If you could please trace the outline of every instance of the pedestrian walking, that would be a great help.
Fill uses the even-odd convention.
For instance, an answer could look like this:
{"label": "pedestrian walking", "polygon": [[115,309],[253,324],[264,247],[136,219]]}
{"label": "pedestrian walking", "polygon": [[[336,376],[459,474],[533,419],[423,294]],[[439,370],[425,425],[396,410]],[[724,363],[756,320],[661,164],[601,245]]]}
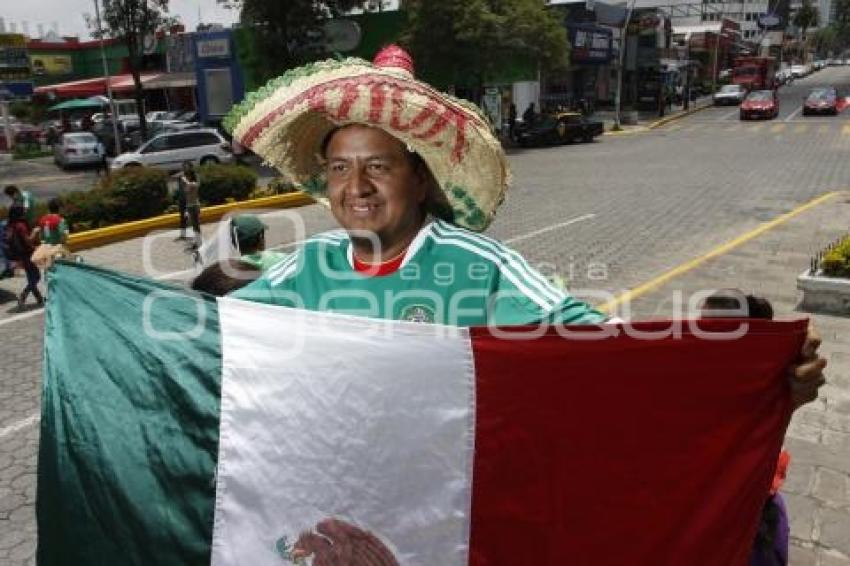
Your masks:
{"label": "pedestrian walking", "polygon": [[37,240],[31,233],[25,218],[24,208],[14,204],[9,210],[7,223],[4,232],[5,247],[8,258],[18,263],[25,271],[27,281],[26,285],[18,297],[17,311],[23,310],[30,292],[34,296],[39,306],[43,305],[44,299],[37,286],[40,280],[40,272],[38,268],[32,261],[32,255],[36,246]]}
{"label": "pedestrian walking", "polygon": [[96,147],[96,151],[99,158],[96,172],[99,177],[103,176],[108,177],[109,175],[109,164],[108,164],[106,147],[100,139],[98,139]]}
{"label": "pedestrian walking", "polygon": [[186,222],[184,218],[187,216],[194,233],[194,239],[191,247],[196,248],[200,246],[201,241],[200,218],[199,180],[192,161],[185,161],[183,164],[183,169],[178,179],[178,196],[181,190],[185,204],[181,206],[185,211],[185,217],[181,210],[181,230],[180,239],[185,239],[185,234]]}
{"label": "pedestrian walking", "polygon": [[23,209],[24,217],[30,230],[35,227],[35,204],[31,191],[21,191],[16,185],[8,185],[4,188],[4,192],[12,201],[12,207],[19,206]]}
{"label": "pedestrian walking", "polygon": [[511,141],[515,141],[515,131],[517,119],[518,117],[517,112],[517,108],[515,103],[511,102],[509,108],[509,137]]}

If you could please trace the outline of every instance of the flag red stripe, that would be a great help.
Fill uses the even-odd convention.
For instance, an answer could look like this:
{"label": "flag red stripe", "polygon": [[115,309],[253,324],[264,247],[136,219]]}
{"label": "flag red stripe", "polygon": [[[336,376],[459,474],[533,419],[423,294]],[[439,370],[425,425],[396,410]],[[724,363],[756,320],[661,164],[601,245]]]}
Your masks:
{"label": "flag red stripe", "polygon": [[[760,511],[764,503],[790,411],[790,401],[784,371],[801,347],[807,322],[748,321],[750,332],[735,341],[702,340],[686,329],[680,339],[640,340],[626,335],[600,340],[566,342],[552,332],[533,344],[492,338],[486,328],[472,331],[476,373],[476,426],[470,564],[594,564],[696,564],[728,566],[747,563]],[[737,326],[740,321],[714,320],[700,322],[701,328],[720,332]],[[635,328],[645,331],[663,330],[670,322],[636,323]]]}

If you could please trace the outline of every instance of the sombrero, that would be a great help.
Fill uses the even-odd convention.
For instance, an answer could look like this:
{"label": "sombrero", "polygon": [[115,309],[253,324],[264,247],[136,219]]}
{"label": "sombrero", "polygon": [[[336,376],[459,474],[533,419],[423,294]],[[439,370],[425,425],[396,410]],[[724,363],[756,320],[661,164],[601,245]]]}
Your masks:
{"label": "sombrero", "polygon": [[358,123],[379,127],[404,143],[424,159],[450,208],[449,219],[458,225],[476,231],[483,231],[492,220],[508,186],[510,175],[505,154],[483,113],[473,104],[438,91],[413,77],[413,62],[409,55],[396,45],[381,49],[373,64],[358,58],[320,61],[291,70],[249,95],[228,114],[223,124],[236,140],[277,168],[295,184],[326,204],[326,183],[320,150],[322,141],[337,126]]}

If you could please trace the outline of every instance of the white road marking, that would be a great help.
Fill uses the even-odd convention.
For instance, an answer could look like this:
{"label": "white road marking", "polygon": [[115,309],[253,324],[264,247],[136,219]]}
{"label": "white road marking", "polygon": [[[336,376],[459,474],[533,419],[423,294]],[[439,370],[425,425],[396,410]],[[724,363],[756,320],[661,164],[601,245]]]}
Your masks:
{"label": "white road marking", "polygon": [[789,122],[793,120],[802,110],[802,106],[798,108],[787,117],[784,120],[784,122]]}
{"label": "white road marking", "polygon": [[31,426],[39,421],[40,415],[37,413],[33,413],[32,415],[5,427],[0,430],[0,439]]}
{"label": "white road marking", "polygon": [[575,223],[594,218],[597,215],[594,213],[590,213],[585,215],[573,218],[567,221],[551,225],[547,227],[530,232],[529,233],[507,239],[502,242],[505,244],[510,244],[537,236],[547,232],[568,226]]}
{"label": "white road marking", "polygon": [[0,321],[0,326],[14,322],[22,320],[28,319],[39,314],[43,314],[44,310],[40,308],[35,310],[24,313],[18,314]]}

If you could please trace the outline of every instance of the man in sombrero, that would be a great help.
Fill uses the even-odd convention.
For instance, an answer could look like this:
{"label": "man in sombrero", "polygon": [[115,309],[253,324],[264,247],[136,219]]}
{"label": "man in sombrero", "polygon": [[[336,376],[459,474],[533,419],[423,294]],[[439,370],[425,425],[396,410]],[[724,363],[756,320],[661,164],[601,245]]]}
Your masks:
{"label": "man in sombrero", "polygon": [[[290,71],[246,98],[224,121],[236,140],[268,161],[321,202],[327,204],[342,229],[316,235],[257,280],[232,295],[239,298],[291,307],[340,312],[396,320],[412,320],[462,326],[549,323],[590,324],[606,322],[606,316],[550,284],[516,252],[480,233],[488,227],[504,197],[511,177],[505,154],[480,110],[473,104],[442,93],[414,78],[412,58],[402,49],[392,46],[382,49],[372,63],[357,59],[321,61]],[[795,405],[813,400],[824,381],[822,371],[827,362],[816,354],[820,341],[813,329],[805,342],[799,363],[789,368]]]}
{"label": "man in sombrero", "polygon": [[[552,285],[517,253],[483,234],[503,199],[511,178],[505,154],[478,107],[437,91],[414,78],[411,56],[393,45],[380,51],[372,64],[362,60],[323,61],[287,72],[236,106],[224,123],[239,143],[252,149],[329,208],[342,229],[316,235],[304,242],[298,251],[231,296],[266,303],[313,310],[327,310],[385,319],[430,322],[461,326],[550,323],[591,324],[607,322],[606,316]],[[797,362],[788,369],[795,407],[816,399],[826,361],[816,353],[820,340],[812,329]],[[316,533],[306,533],[295,547],[298,552],[319,556],[333,545],[315,543]],[[369,534],[345,524],[366,541]],[[391,557],[379,564],[395,564]]]}

